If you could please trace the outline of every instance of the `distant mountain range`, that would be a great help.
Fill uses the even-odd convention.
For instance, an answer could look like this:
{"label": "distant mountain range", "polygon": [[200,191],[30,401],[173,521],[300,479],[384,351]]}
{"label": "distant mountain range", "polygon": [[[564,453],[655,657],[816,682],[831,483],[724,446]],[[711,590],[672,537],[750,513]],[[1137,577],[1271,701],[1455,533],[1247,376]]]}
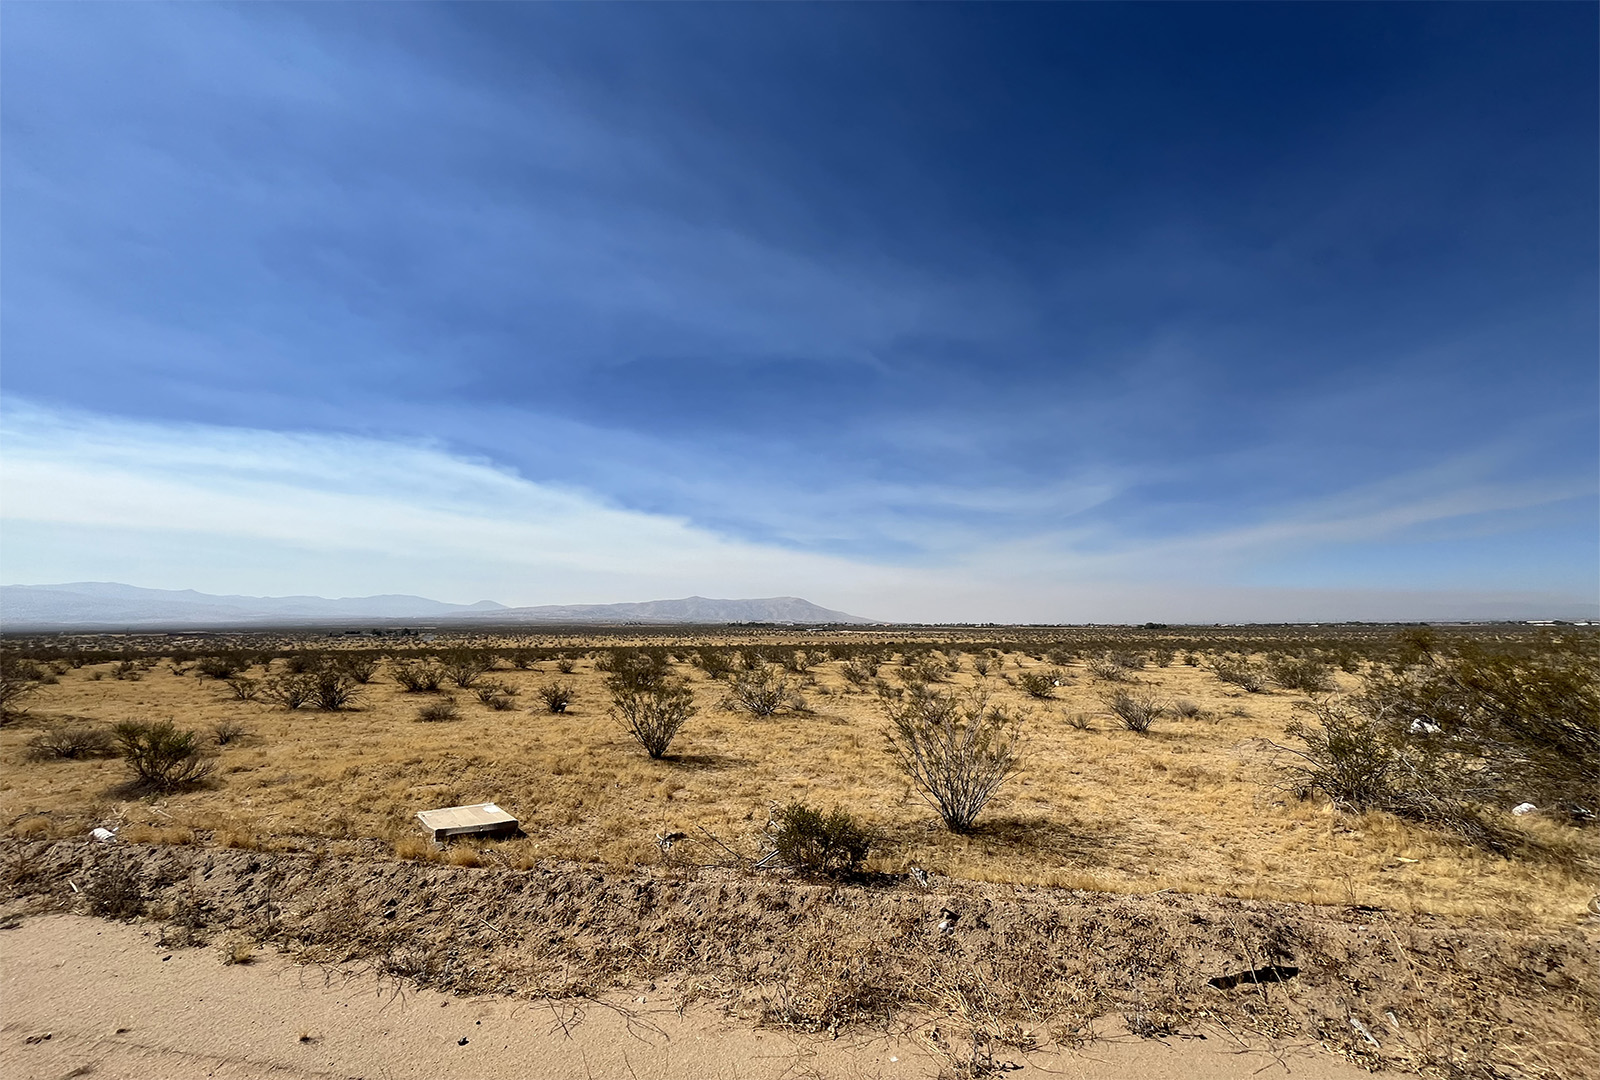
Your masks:
{"label": "distant mountain range", "polygon": [[795,597],[720,600],[699,597],[619,604],[510,607],[488,600],[468,605],[445,603],[415,596],[394,595],[333,599],[312,596],[260,597],[204,594],[193,590],[157,590],[103,581],[69,584],[0,586],[0,626],[9,631],[33,629],[203,628],[369,623],[617,624],[622,623],[691,624],[765,623],[812,624],[867,624],[872,620],[824,608]]}

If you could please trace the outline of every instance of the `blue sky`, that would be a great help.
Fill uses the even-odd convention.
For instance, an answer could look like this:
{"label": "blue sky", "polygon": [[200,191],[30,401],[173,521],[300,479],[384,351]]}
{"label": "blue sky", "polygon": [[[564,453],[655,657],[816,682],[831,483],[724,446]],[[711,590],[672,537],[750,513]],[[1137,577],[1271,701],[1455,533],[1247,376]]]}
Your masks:
{"label": "blue sky", "polygon": [[1593,613],[1600,605],[1597,10],[1593,5],[194,5],[8,4],[3,15],[0,578],[12,583],[99,579],[231,593],[419,593],[445,600],[543,603],[786,593],[883,619],[1031,621],[1385,618]]}

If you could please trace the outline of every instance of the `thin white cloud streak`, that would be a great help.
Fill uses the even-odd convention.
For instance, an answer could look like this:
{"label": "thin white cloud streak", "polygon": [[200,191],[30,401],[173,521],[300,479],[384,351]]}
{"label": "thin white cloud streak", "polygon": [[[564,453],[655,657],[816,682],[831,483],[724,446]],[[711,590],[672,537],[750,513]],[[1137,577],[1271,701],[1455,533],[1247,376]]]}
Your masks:
{"label": "thin white cloud streak", "polygon": [[[792,594],[867,616],[903,620],[1016,622],[1418,617],[1450,608],[1449,595],[1348,594],[1229,588],[1227,571],[1248,559],[1294,547],[1376,538],[1420,523],[1531,505],[1571,494],[1556,486],[1539,492],[1479,485],[1417,499],[1418,480],[1305,509],[1289,519],[1188,538],[1108,547],[1104,536],[1092,537],[1101,554],[1083,551],[1088,533],[1032,535],[1003,543],[976,543],[915,567],[824,555],[723,537],[681,518],[620,508],[582,490],[532,482],[509,471],[420,442],[136,422],[12,404],[3,417],[0,469],[0,576],[17,583],[116,578],[135,584],[239,593],[415,592],[447,600],[494,599],[513,604],[634,600],[692,594],[735,596]],[[1550,604],[1561,598],[1501,595],[1494,603]],[[1462,592],[1457,607],[1491,601]]]}
{"label": "thin white cloud streak", "polygon": [[[332,436],[129,423],[14,409],[5,424],[5,455],[0,467],[5,521],[70,527],[233,538],[242,544],[300,548],[311,561],[318,554],[368,553],[392,562],[498,568],[511,590],[528,581],[555,590],[563,578],[617,600],[638,598],[612,591],[653,581],[692,592],[706,581],[765,592],[788,578],[811,584],[858,582],[870,569],[824,556],[794,553],[720,538],[676,518],[617,508],[585,493],[527,481],[484,462],[464,460],[427,445]],[[582,601],[587,595],[504,595],[508,602]],[[8,544],[6,574],[28,575],[24,554]]]}

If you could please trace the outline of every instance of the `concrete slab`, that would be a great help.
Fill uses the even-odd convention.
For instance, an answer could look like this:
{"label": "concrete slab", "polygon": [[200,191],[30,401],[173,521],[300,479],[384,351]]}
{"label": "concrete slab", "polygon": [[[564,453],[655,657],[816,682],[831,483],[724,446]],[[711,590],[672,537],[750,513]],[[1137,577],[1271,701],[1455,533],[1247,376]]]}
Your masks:
{"label": "concrete slab", "polygon": [[492,802],[421,811],[416,816],[435,841],[465,835],[494,835],[516,832],[519,821]]}

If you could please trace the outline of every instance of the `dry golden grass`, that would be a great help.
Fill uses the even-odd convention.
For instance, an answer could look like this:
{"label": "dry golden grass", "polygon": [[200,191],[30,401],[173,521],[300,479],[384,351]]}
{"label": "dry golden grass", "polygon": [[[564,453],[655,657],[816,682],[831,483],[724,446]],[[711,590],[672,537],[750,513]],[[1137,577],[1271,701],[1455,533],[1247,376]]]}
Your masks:
{"label": "dry golden grass", "polygon": [[[1378,814],[1350,817],[1277,790],[1259,738],[1280,738],[1299,693],[1245,693],[1202,668],[1173,665],[1134,673],[1161,697],[1198,705],[1195,718],[1163,718],[1146,737],[1121,730],[1100,699],[1107,687],[1080,662],[1063,666],[1071,677],[1051,701],[1036,701],[1003,679],[1046,662],[1011,652],[987,677],[996,700],[1029,714],[1026,768],[988,807],[972,835],[952,836],[896,770],[885,746],[885,720],[873,695],[853,690],[832,660],[795,677],[813,711],[761,720],[723,710],[724,685],[681,663],[700,707],[663,761],[652,761],[607,714],[608,694],[591,658],[562,676],[548,660],[533,670],[498,669],[489,677],[519,690],[514,710],[497,712],[457,689],[458,721],[417,723],[417,706],[446,695],[404,693],[382,668],[352,712],[295,711],[234,699],[225,685],[157,665],[136,683],[114,680],[109,662],[68,671],[34,695],[29,719],[0,731],[0,834],[20,837],[79,836],[95,825],[120,820],[128,840],[277,850],[374,842],[394,858],[528,866],[545,857],[625,865],[658,862],[657,833],[683,831],[675,856],[710,863],[724,854],[704,834],[754,854],[773,801],[844,806],[882,833],[869,867],[899,873],[913,866],[965,879],[1130,892],[1176,891],[1569,924],[1594,892],[1595,839],[1536,816],[1513,823],[1557,857],[1504,859],[1448,836]],[[233,720],[249,734],[217,749],[217,769],[205,787],[153,799],[128,796],[119,759],[29,761],[25,747],[40,726],[69,717],[97,722],[167,719],[204,733]],[[414,815],[425,808],[494,800],[523,820],[526,838],[439,851],[421,837]],[[575,686],[575,702],[564,715],[546,714],[535,691],[556,678]],[[968,655],[948,686],[964,689],[979,681]],[[1068,724],[1074,712],[1094,716],[1086,731]],[[886,663],[880,675],[895,683],[899,666]]]}

